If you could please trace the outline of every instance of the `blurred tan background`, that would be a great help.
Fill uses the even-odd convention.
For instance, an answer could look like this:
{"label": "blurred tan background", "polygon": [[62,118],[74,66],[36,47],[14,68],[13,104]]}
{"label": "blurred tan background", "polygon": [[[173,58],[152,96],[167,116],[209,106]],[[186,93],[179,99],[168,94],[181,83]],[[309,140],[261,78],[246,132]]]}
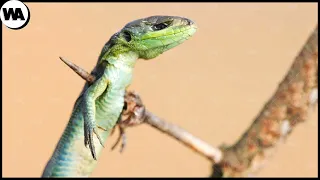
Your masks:
{"label": "blurred tan background", "polygon": [[[182,127],[215,146],[225,143],[231,144],[237,140],[275,90],[290,66],[294,58],[317,23],[317,15],[318,11],[316,3],[252,4],[210,3],[109,3],[26,3],[32,13],[29,24],[23,29],[15,31],[3,26],[3,173],[4,177],[39,177],[52,153],[68,121],[73,105],[85,82],[59,60],[58,56],[63,56],[89,71],[93,68],[102,47],[109,37],[129,22],[136,19],[153,15],[175,15],[188,17],[196,22],[199,28],[196,34],[191,39],[151,61],[139,61],[136,66],[131,90],[136,90],[142,97],[147,108],[159,116]],[[106,147],[97,167],[92,176],[97,177],[128,177],[132,176],[145,177],[207,177],[211,172],[211,164],[205,159],[171,138],[146,125],[127,130],[128,144],[123,155],[117,151],[110,151],[110,147],[115,141],[115,135],[108,139]],[[315,110],[311,115],[310,120],[297,126],[285,144],[280,146],[274,156],[256,176],[260,177],[291,176],[303,176],[314,177],[318,175],[318,137],[318,115]]]}

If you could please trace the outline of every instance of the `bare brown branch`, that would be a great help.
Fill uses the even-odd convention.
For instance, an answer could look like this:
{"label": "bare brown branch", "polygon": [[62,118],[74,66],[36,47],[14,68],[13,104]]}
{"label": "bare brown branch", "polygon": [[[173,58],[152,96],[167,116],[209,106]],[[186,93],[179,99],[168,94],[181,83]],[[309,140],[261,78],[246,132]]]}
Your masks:
{"label": "bare brown branch", "polygon": [[221,162],[214,165],[213,171],[216,170],[212,176],[234,177],[237,176],[247,176],[257,171],[264,163],[268,156],[270,156],[279,143],[290,133],[297,123],[306,121],[308,117],[309,111],[317,103],[318,83],[318,26],[317,26],[296,58],[287,74],[275,93],[261,111],[250,127],[234,145],[223,148],[223,152],[224,156]]}
{"label": "bare brown branch", "polygon": [[69,67],[81,77],[85,80],[90,83],[94,82],[95,78],[94,76],[93,76],[89,73],[75,64],[61,57],[59,57],[60,59],[61,60]]}
{"label": "bare brown branch", "polygon": [[176,125],[165,121],[161,119],[152,113],[148,111],[146,111],[146,117],[145,121],[146,123],[163,132],[176,139],[188,147],[192,149],[201,155],[214,162],[220,162],[220,161],[222,157],[222,153],[220,149],[216,148],[213,147],[204,141],[196,137],[190,133]]}
{"label": "bare brown branch", "polygon": [[[156,129],[176,139],[180,142],[211,161],[215,162],[219,162],[222,157],[221,151],[217,148],[213,148],[212,146],[183,129],[176,125],[168,122],[158,117],[149,111],[147,110],[140,110],[139,108],[144,106],[140,98],[137,93],[131,92],[127,92],[126,96],[125,101],[128,107],[132,109],[122,115],[128,117],[127,114],[131,114],[128,119],[126,117],[127,124],[133,125],[141,124],[141,122],[147,123]],[[139,117],[141,118],[134,118]]]}

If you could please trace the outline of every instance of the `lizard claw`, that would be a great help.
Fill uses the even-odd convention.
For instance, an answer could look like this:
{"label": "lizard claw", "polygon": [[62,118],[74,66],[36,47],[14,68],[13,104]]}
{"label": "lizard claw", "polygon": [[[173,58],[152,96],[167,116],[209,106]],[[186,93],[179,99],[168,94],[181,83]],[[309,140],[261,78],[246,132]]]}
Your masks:
{"label": "lizard claw", "polygon": [[[111,150],[114,150],[116,147],[120,142],[122,139],[122,141],[120,149],[120,151],[118,152],[122,153],[126,146],[127,142],[127,140],[124,128],[119,125],[118,125],[120,133],[115,143],[112,147]],[[113,131],[114,133],[114,130]]]}
{"label": "lizard claw", "polygon": [[125,98],[125,102],[122,113],[117,122],[117,126],[114,127],[111,132],[111,136],[115,131],[116,127],[118,126],[120,133],[115,143],[110,150],[114,150],[118,144],[122,141],[121,143],[120,152],[121,154],[123,152],[126,146],[127,142],[127,138],[125,132],[125,128],[137,125],[142,123],[145,115],[145,108],[138,94],[137,94],[133,92],[126,92]]}
{"label": "lizard claw", "polygon": [[106,131],[108,130],[98,125],[97,126],[98,128],[102,130]]}
{"label": "lizard claw", "polygon": [[93,131],[96,135],[102,147],[104,147],[102,140],[96,130],[96,128],[93,128]]}
{"label": "lizard claw", "polygon": [[[90,149],[90,150],[94,160],[97,160],[93,138],[93,134],[95,134],[97,137],[102,147],[104,147],[102,140],[96,129],[97,128],[95,128],[85,125],[84,128],[85,133],[84,131],[85,136],[84,141],[85,146],[88,147],[88,144]],[[102,127],[98,126],[97,126],[98,128],[103,129]]]}
{"label": "lizard claw", "polygon": [[116,128],[116,126],[114,126],[111,131],[110,134],[111,137],[114,133]]}

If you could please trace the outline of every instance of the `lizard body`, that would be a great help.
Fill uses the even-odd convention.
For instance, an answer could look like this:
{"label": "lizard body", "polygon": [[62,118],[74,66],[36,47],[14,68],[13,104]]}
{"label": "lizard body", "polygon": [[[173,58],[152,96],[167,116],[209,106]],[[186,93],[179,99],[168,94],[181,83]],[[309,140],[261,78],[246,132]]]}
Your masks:
{"label": "lizard body", "polygon": [[75,103],[70,119],[54,151],[43,172],[42,177],[77,177],[75,176],[88,177],[93,172],[104,144],[112,129],[115,125],[120,115],[123,108],[125,90],[131,83],[134,66],[138,59],[152,59],[166,51],[180,44],[194,34],[197,28],[195,24],[190,20],[185,18],[174,16],[153,16],[133,21],[124,26],[119,32],[115,33],[105,45],[102,50],[97,63],[91,74],[96,77],[93,83],[86,83]]}

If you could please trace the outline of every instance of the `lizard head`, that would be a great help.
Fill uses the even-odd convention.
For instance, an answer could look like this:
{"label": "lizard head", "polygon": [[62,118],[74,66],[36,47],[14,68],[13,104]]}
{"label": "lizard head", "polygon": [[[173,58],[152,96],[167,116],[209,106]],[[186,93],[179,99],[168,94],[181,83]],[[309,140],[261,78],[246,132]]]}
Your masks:
{"label": "lizard head", "polygon": [[147,60],[154,58],[166,51],[180,44],[191,37],[196,31],[197,27],[193,21],[189,19],[181,17],[175,16],[151,16],[146,18],[136,20],[129,23],[124,26],[119,32],[115,34],[114,39],[115,44],[128,50],[133,51],[138,53],[139,58]]}

